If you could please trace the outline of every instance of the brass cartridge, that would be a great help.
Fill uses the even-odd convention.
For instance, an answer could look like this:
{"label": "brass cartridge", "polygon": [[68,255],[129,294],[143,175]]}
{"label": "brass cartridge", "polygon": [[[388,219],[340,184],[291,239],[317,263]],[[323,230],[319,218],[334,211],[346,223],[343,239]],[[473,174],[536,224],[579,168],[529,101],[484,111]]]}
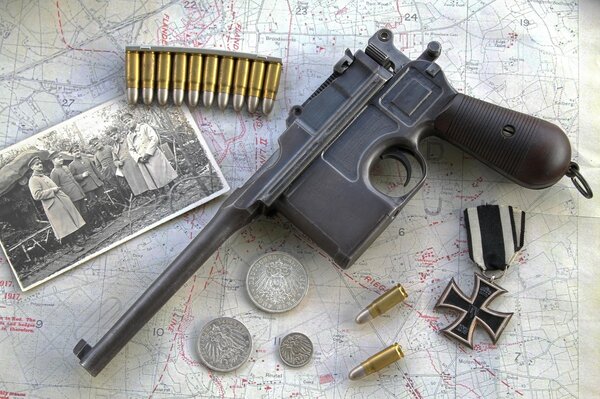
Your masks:
{"label": "brass cartridge", "polygon": [[396,286],[387,291],[362,310],[356,318],[356,322],[360,324],[364,323],[386,312],[399,303],[400,303],[406,299],[408,295],[404,288],[399,283]]}
{"label": "brass cartridge", "polygon": [[202,82],[203,100],[205,107],[210,108],[213,102],[218,78],[218,56],[214,55],[206,55],[204,62],[204,68],[202,78]]}
{"label": "brass cartridge", "polygon": [[268,63],[267,65],[264,84],[263,99],[262,109],[265,115],[269,114],[272,110],[277,93],[281,75],[282,68],[282,64],[278,63]]}
{"label": "brass cartridge", "polygon": [[189,61],[187,82],[188,98],[188,104],[190,107],[194,107],[198,104],[200,93],[200,86],[202,75],[202,55],[198,53],[191,53]]}
{"label": "brass cartridge", "polygon": [[157,91],[158,103],[161,105],[165,105],[168,100],[168,94],[171,76],[171,53],[167,51],[158,53],[157,72]]}
{"label": "brass cartridge", "polygon": [[151,51],[146,51],[142,53],[142,97],[144,104],[148,105],[152,103],[153,97],[154,84],[155,76],[155,53]]}
{"label": "brass cartridge", "polygon": [[140,53],[137,51],[126,51],[126,75],[127,97],[129,104],[136,104],[138,100],[138,96],[140,84]]}
{"label": "brass cartridge", "polygon": [[265,63],[259,60],[254,60],[251,66],[249,83],[248,94],[248,111],[252,113],[256,112],[262,92],[264,79]]}
{"label": "brass cartridge", "polygon": [[223,110],[227,107],[232,86],[233,80],[233,75],[235,62],[233,57],[222,57],[220,61],[219,69],[218,88],[218,105],[221,110]]}
{"label": "brass cartridge", "polygon": [[173,57],[173,64],[172,85],[173,101],[175,105],[182,105],[184,98],[184,92],[186,79],[187,65],[187,54],[182,52],[180,53],[175,53]]}
{"label": "brass cartridge", "polygon": [[401,347],[398,343],[394,343],[394,344],[370,357],[359,365],[350,371],[349,375],[349,379],[354,380],[360,379],[375,372],[379,371],[404,357]]}
{"label": "brass cartridge", "polygon": [[240,58],[236,60],[234,79],[233,82],[233,107],[235,111],[240,112],[243,106],[248,85],[248,80],[250,68],[250,60],[245,58]]}
{"label": "brass cartridge", "polygon": [[169,95],[173,95],[173,104],[182,105],[187,90],[187,99],[190,107],[197,106],[201,96],[205,106],[210,107],[216,98],[221,109],[226,108],[230,100],[229,96],[233,94],[233,108],[239,112],[247,99],[249,112],[257,112],[259,104],[263,98],[263,113],[271,112],[274,103],[281,74],[282,62],[281,58],[214,49],[192,48],[169,46],[126,46],[126,81],[128,92],[128,100],[132,103],[139,98],[139,88],[142,88],[142,97],[145,104],[151,104],[156,95],[160,105],[167,104]]}

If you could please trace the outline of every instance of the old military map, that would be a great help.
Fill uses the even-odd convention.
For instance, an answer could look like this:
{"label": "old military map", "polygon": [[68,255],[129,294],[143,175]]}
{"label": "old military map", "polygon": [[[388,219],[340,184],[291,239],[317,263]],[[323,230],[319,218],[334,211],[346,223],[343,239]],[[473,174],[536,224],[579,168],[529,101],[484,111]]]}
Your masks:
{"label": "old military map", "polygon": [[[282,218],[261,219],[230,238],[95,379],[79,366],[72,349],[81,337],[94,344],[211,218],[219,204],[212,204],[186,214],[26,293],[20,291],[5,260],[0,266],[0,398],[361,398],[562,398],[597,397],[598,279],[598,200],[584,200],[566,177],[551,188],[535,192],[519,187],[448,144],[433,138],[422,145],[430,173],[424,187],[353,267],[339,270],[323,252]],[[599,57],[597,4],[566,0],[296,1],[53,0],[49,1],[8,0],[0,3],[0,143],[6,147],[124,93],[124,47],[131,44],[194,46],[256,53],[283,58],[284,66],[278,100],[270,117],[198,107],[191,112],[230,185],[238,188],[275,150],[290,107],[303,102],[327,78],[346,49],[364,49],[369,37],[380,28],[389,27],[399,48],[414,59],[432,39],[440,42],[444,51],[437,62],[457,91],[549,120],[565,129],[573,147],[573,155],[592,187],[599,191],[597,113],[600,87],[596,79]],[[485,203],[514,205],[527,212],[525,247],[500,284],[509,292],[493,302],[496,310],[515,313],[496,346],[482,331],[477,331],[473,350],[448,339],[439,332],[454,320],[453,314],[432,309],[452,276],[466,293],[471,291],[475,266],[469,259],[462,210]],[[292,311],[278,315],[265,314],[250,304],[243,281],[249,265],[262,254],[278,250],[295,255],[308,270],[311,285],[304,301]],[[253,336],[251,359],[234,373],[212,373],[200,364],[194,346],[200,327],[219,315],[243,321]],[[277,357],[278,340],[293,330],[309,335],[316,349],[312,361],[302,369],[288,369]],[[353,321],[358,312],[388,288],[400,282],[408,292],[408,299],[385,315],[361,326]],[[396,341],[402,346],[406,358],[360,381],[349,381],[348,372],[363,360]],[[374,175],[390,191],[402,182],[391,170],[375,168]]]}

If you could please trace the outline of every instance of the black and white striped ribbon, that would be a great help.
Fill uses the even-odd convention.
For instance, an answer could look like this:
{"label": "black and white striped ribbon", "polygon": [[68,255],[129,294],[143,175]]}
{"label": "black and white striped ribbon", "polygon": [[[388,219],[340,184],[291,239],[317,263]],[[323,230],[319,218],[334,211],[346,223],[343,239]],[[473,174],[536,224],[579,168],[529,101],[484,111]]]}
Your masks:
{"label": "black and white striped ribbon", "polygon": [[469,254],[472,260],[484,270],[506,270],[524,243],[525,213],[511,206],[499,205],[484,205],[473,208],[468,208],[464,210],[469,246]]}

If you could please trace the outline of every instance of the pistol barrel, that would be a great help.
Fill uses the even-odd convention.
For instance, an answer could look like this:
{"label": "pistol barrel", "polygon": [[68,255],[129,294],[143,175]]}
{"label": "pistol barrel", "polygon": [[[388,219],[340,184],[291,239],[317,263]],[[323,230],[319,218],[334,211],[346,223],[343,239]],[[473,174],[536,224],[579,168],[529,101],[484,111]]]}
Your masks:
{"label": "pistol barrel", "polygon": [[96,376],[131,339],[197,270],[229,236],[251,221],[254,215],[243,209],[232,207],[222,207],[203,230],[153,283],[131,307],[99,341],[93,348],[82,338],[76,346],[73,351],[80,361],[81,366],[85,368],[92,376]]}

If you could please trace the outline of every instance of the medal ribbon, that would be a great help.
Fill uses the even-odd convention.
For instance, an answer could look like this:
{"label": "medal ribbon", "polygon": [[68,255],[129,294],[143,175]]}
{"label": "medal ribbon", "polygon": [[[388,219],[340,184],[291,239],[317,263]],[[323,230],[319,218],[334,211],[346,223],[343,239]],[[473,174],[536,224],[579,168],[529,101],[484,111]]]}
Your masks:
{"label": "medal ribbon", "polygon": [[464,213],[467,232],[470,258],[484,271],[491,270],[506,270],[512,262],[524,243],[525,219],[525,213],[511,206],[499,205],[484,205],[465,209]]}

